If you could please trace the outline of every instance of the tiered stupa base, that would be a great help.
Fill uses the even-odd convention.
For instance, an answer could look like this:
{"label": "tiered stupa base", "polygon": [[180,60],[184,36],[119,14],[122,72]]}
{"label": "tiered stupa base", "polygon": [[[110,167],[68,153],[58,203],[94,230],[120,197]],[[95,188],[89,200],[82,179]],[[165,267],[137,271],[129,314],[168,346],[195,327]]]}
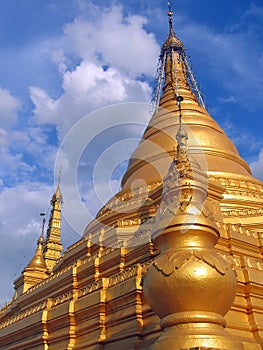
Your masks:
{"label": "tiered stupa base", "polygon": [[[181,323],[175,324],[172,326],[164,329],[161,336],[151,348],[151,350],[162,350],[166,349],[173,350],[197,350],[202,349],[219,350],[244,350],[243,345],[228,334],[223,327],[224,319],[217,314],[211,315],[206,315],[210,320],[212,316],[218,323],[213,324],[204,322]],[[196,312],[196,316],[192,315],[188,312],[171,315],[162,321],[163,325],[172,322],[182,322],[190,317],[198,319],[199,318],[205,320],[206,316],[200,317],[202,316]]]}

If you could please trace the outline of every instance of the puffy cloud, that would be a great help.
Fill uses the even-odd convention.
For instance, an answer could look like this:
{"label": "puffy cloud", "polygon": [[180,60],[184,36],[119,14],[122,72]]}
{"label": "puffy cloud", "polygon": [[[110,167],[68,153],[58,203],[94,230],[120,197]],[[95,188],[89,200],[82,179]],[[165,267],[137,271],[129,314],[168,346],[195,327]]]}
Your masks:
{"label": "puffy cloud", "polygon": [[5,186],[14,186],[22,183],[25,181],[31,181],[32,178],[37,179],[48,176],[52,177],[57,148],[56,144],[48,142],[48,133],[42,128],[35,126],[28,126],[19,130],[14,130],[6,131],[0,128],[0,154],[1,160],[0,177]]}
{"label": "puffy cloud", "polygon": [[[51,124],[57,127],[57,131],[61,139],[74,123],[84,116],[100,107],[115,103],[127,101],[149,101],[151,90],[147,82],[140,81],[140,77],[145,74],[150,76],[154,74],[159,48],[154,35],[147,32],[144,27],[147,21],[145,17],[134,15],[124,16],[121,7],[115,6],[107,8],[102,8],[90,2],[84,9],[90,13],[87,17],[79,16],[72,22],[67,24],[64,29],[64,38],[60,40],[61,47],[51,50],[51,58],[57,65],[62,78],[62,94],[55,100],[48,92],[37,86],[30,86],[30,96],[34,106],[34,120],[41,124]],[[76,64],[72,54],[79,59]]]}
{"label": "puffy cloud", "polygon": [[38,117],[36,121],[43,121],[43,123],[46,123],[55,124],[55,122],[53,116],[53,112],[55,109],[55,101],[53,101],[46,91],[38,87],[31,86],[29,89],[31,99],[35,107],[34,108],[34,114]]}
{"label": "puffy cloud", "polygon": [[21,104],[20,100],[13,96],[8,90],[0,88],[0,127],[6,129],[7,129],[11,127],[16,123],[17,119],[17,113],[20,108],[21,108]]}
{"label": "puffy cloud", "polygon": [[159,47],[153,34],[147,33],[144,27],[147,22],[145,17],[137,15],[124,16],[121,7],[115,6],[108,8],[102,8],[91,3],[85,11],[89,11],[89,19],[81,17],[76,18],[73,22],[66,25],[64,29],[68,43],[68,47],[78,56],[82,59],[93,62],[100,62],[100,64],[113,66],[121,71],[134,77],[142,74],[151,75],[155,74],[155,68],[157,59],[159,52]]}
{"label": "puffy cloud", "polygon": [[58,49],[51,50],[51,58],[54,63],[58,66],[59,72],[62,75],[66,72],[67,68],[67,60],[64,54],[64,52],[62,48],[58,48]]}
{"label": "puffy cloud", "polygon": [[[23,161],[23,156],[21,152],[19,153],[13,154],[9,149],[5,148],[1,148],[0,154],[1,156],[1,164],[2,162],[1,168],[0,175],[3,179],[8,173],[8,180],[12,179],[13,180],[17,177],[21,178],[23,173],[26,172],[30,171],[32,168],[30,165]],[[18,173],[18,169],[19,171],[19,176]]]}
{"label": "puffy cloud", "polygon": [[42,124],[49,123],[57,126],[57,130],[61,139],[71,126],[81,118],[100,107],[119,102],[130,101],[144,101],[149,99],[151,89],[147,83],[132,79],[120,73],[116,68],[110,67],[106,69],[92,62],[82,61],[80,65],[73,71],[67,71],[64,75],[62,84],[64,91],[62,95],[56,100],[52,99],[47,92],[37,87],[30,87],[30,95],[35,107],[34,110],[35,120]]}

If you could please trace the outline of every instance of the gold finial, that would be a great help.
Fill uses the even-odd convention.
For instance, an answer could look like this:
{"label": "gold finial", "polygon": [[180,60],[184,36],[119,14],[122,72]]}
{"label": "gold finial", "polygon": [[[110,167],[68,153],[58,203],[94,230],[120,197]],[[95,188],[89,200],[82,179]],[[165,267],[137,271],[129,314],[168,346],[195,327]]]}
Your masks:
{"label": "gold finial", "polygon": [[170,36],[173,32],[173,16],[172,5],[172,1],[168,1],[168,12],[167,12],[169,20]]}
{"label": "gold finial", "polygon": [[62,167],[60,167],[60,169],[58,173],[57,174],[57,188],[55,192],[52,197],[51,201],[51,205],[54,205],[55,202],[58,202],[62,204],[63,203],[63,199],[62,194],[60,189],[60,185],[62,173]]}
{"label": "gold finial", "polygon": [[58,183],[58,186],[60,186],[61,179],[62,173],[62,166],[60,166],[60,168],[57,174],[57,177],[58,181],[57,179]]}
{"label": "gold finial", "polygon": [[44,231],[46,219],[45,218],[45,212],[41,212],[40,215],[42,218],[43,216],[42,225],[41,234],[38,240],[38,244],[43,244],[44,240]]}

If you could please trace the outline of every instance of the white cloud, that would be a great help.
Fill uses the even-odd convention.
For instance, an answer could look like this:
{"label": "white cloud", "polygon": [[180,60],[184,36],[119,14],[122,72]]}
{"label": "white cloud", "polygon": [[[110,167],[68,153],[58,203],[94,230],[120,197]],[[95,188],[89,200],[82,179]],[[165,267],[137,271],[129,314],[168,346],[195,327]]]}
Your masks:
{"label": "white cloud", "polygon": [[[29,90],[31,99],[34,105],[34,121],[41,124],[51,124],[56,126],[60,141],[65,134],[78,120],[92,111],[104,106],[115,103],[127,101],[138,101],[145,102],[150,100],[151,89],[147,83],[140,81],[139,77],[143,74],[153,76],[159,51],[159,47],[153,34],[147,33],[144,27],[146,21],[145,17],[134,15],[124,17],[121,7],[115,6],[108,8],[102,8],[90,3],[85,6],[87,11],[92,8],[87,18],[78,17],[72,22],[66,25],[64,30],[65,34],[59,41],[60,47],[54,51],[54,45],[50,52],[51,58],[57,65],[62,78],[62,94],[56,99],[52,98],[48,92],[37,86],[31,86]],[[77,64],[73,64],[69,69],[72,52],[81,61]]]}
{"label": "white cloud", "polygon": [[78,56],[82,59],[93,62],[113,66],[119,70],[134,77],[138,76],[142,74],[151,75],[155,74],[155,68],[159,52],[159,47],[153,34],[145,32],[144,25],[148,22],[145,17],[137,15],[131,15],[124,17],[121,7],[115,6],[108,8],[102,8],[89,3],[90,10],[88,19],[81,17],[76,18],[73,22],[66,25],[64,30],[68,41],[68,47]]}
{"label": "white cloud", "polygon": [[80,65],[72,72],[67,71],[64,75],[62,85],[65,92],[56,100],[52,99],[47,92],[37,87],[30,87],[30,95],[35,107],[34,112],[35,120],[42,124],[49,123],[57,126],[58,133],[61,139],[74,123],[89,113],[103,106],[119,102],[130,101],[142,101],[149,100],[151,90],[147,83],[142,82],[138,80],[134,80],[121,74],[116,68],[111,67],[105,70],[100,66],[90,62],[82,61]]}
{"label": "white cloud", "polygon": [[58,66],[59,72],[62,75],[66,72],[67,68],[67,60],[64,54],[64,52],[62,48],[58,48],[58,49],[51,50],[51,58],[54,63]]}
{"label": "white cloud", "polygon": [[250,166],[251,169],[254,177],[263,181],[263,149],[260,150],[257,160],[251,163]]}
{"label": "white cloud", "polygon": [[21,108],[21,104],[20,100],[12,95],[8,90],[0,88],[0,127],[6,129],[10,128],[11,127],[16,123],[17,119],[17,113],[20,108]]}
{"label": "white cloud", "polygon": [[[121,7],[101,8],[91,3],[86,6],[92,9],[88,18],[79,17],[65,26],[65,36],[59,42],[63,46],[54,51],[54,45],[50,54],[52,59],[57,65],[62,78],[61,86],[63,93],[56,99],[52,98],[48,92],[37,86],[31,86],[29,90],[31,99],[34,105],[34,121],[41,124],[51,124],[56,126],[60,140],[71,127],[82,117],[99,108],[110,104],[127,101],[149,101],[151,89],[147,83],[141,81],[137,78],[143,74],[153,75],[159,51],[159,47],[153,34],[147,33],[144,28],[147,19],[141,16],[124,17]],[[76,65],[72,65],[71,69],[66,68],[70,61],[69,54],[73,53],[82,61]]]}
{"label": "white cloud", "polygon": [[46,175],[49,171],[52,176],[57,149],[56,146],[48,142],[48,135],[44,130],[36,126],[29,126],[19,130],[12,130],[8,132],[0,128],[0,157],[1,161],[0,176],[4,185],[12,186],[23,183],[25,181],[29,181],[36,176],[40,177],[44,174]]}
{"label": "white cloud", "polygon": [[12,176],[18,169],[23,172],[24,171],[28,171],[32,168],[27,163],[23,162],[22,157],[23,157],[22,153],[20,153],[12,154],[9,149],[3,148],[2,147],[0,152],[2,165],[0,175],[9,174],[9,176]]}
{"label": "white cloud", "polygon": [[37,121],[42,121],[46,123],[54,124],[54,120],[52,114],[55,109],[55,101],[51,99],[47,92],[42,89],[38,87],[31,86],[29,89],[31,99],[35,106],[34,113],[37,117]]}

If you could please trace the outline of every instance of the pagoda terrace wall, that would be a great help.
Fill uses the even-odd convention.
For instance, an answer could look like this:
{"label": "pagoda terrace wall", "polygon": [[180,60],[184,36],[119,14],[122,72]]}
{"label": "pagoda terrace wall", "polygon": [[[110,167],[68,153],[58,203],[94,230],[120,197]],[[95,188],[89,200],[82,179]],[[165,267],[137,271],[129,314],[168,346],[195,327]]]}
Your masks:
{"label": "pagoda terrace wall", "polygon": [[[108,350],[115,349],[148,349],[160,333],[160,321],[143,298],[142,283],[144,273],[153,257],[158,253],[152,248],[152,243],[148,242],[139,246],[119,249],[107,248],[93,248],[92,255],[87,256],[87,251],[81,248],[84,259],[80,259],[69,265],[61,264],[61,268],[46,280],[33,287],[12,303],[1,313],[0,334],[0,350],[33,349],[55,350],[76,349],[104,349]],[[244,350],[258,350],[262,349],[263,329],[263,262],[261,258],[262,251],[259,236],[252,232],[242,231],[239,226],[229,225],[221,228],[221,236],[217,249],[225,258],[229,259],[237,272],[238,286],[235,301],[226,316],[227,324],[227,331],[243,340]]]}

